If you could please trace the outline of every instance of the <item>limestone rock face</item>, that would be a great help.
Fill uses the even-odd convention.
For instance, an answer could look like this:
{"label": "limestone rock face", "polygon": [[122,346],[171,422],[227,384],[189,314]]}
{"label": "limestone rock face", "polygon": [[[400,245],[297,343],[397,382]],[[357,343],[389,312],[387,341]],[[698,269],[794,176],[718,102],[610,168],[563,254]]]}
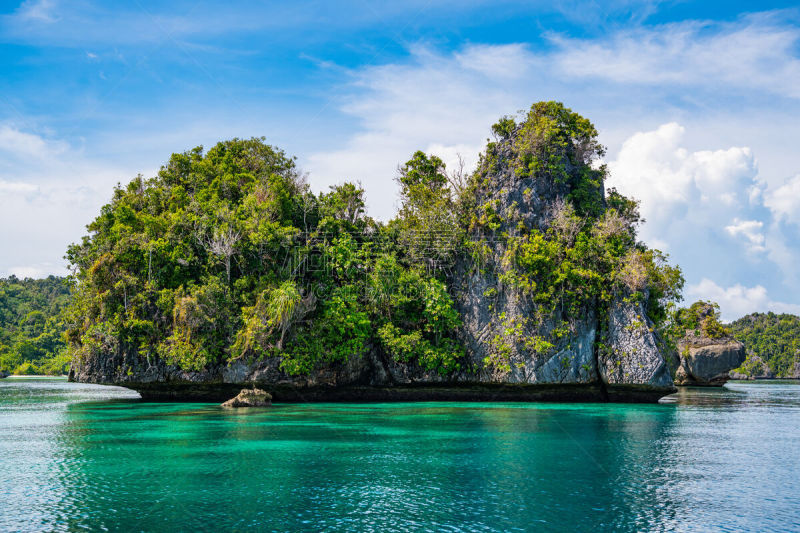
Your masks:
{"label": "limestone rock face", "polygon": [[[538,310],[535,304],[500,281],[500,275],[504,268],[503,257],[508,248],[504,235],[513,234],[518,225],[546,232],[550,224],[554,208],[565,199],[570,191],[565,184],[532,176],[522,177],[515,172],[515,154],[512,137],[498,141],[494,150],[495,163],[492,170],[476,193],[476,205],[492,205],[499,216],[498,227],[489,233],[483,232],[472,236],[486,245],[485,263],[480,266],[469,260],[460,261],[450,283],[455,289],[455,302],[464,322],[460,336],[468,355],[470,367],[477,370],[477,375],[471,379],[486,383],[538,384],[582,384],[599,381],[595,353],[598,320],[593,310],[587,310],[583,316],[548,316],[542,321],[532,321]],[[552,332],[564,320],[569,321],[569,332],[555,341],[553,348],[542,353],[533,350],[523,342],[524,338],[540,337],[552,340]],[[484,363],[498,347],[499,343],[506,349],[509,369],[498,369]],[[513,336],[506,334],[510,328],[518,332]]]}
{"label": "limestone rock face", "polygon": [[687,336],[678,343],[678,352],[680,356],[680,364],[677,369],[675,379],[676,385],[700,385],[721,386],[731,377],[729,373],[732,369],[737,368],[745,361],[746,353],[742,343],[731,338],[713,339],[694,336]]}
{"label": "limestone rock face", "polygon": [[605,384],[612,386],[638,386],[658,388],[672,388],[673,384],[667,364],[663,355],[663,344],[654,332],[652,323],[647,319],[643,305],[639,302],[628,303],[619,299],[611,308],[609,314],[608,337],[605,349],[601,349],[598,358],[600,373]]}
{"label": "limestone rock face", "polygon": [[271,405],[272,396],[264,390],[254,388],[252,389],[244,389],[235,397],[223,403],[222,407],[238,408],[239,407],[263,407]]}

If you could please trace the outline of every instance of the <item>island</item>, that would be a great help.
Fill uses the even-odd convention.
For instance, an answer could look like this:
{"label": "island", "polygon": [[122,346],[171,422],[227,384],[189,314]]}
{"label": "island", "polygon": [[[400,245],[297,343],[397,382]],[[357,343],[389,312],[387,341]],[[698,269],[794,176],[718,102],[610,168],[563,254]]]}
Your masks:
{"label": "island", "polygon": [[246,387],[267,390],[275,401],[506,400],[653,401],[676,390],[667,359],[674,347],[668,342],[669,306],[680,299],[683,281],[680,269],[637,239],[638,202],[604,186],[607,172],[594,124],[558,102],[538,102],[520,116],[499,119],[473,173],[447,168],[439,157],[419,151],[397,170],[401,204],[397,216],[384,224],[366,216],[364,191],[357,183],[344,183],[315,195],[292,157],[261,139],[234,139],[172,155],[156,176],[118,186],[81,241],[67,250],[77,280],[71,305],[64,319],[73,381],[122,385],[138,391],[144,399],[227,400]]}

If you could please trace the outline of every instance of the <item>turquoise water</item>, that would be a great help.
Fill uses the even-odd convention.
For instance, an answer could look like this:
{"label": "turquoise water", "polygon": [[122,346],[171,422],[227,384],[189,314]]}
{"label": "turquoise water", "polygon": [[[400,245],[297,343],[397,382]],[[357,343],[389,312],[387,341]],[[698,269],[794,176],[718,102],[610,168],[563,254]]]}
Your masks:
{"label": "turquoise water", "polygon": [[278,405],[268,410],[226,410],[210,404],[152,404],[136,402],[126,389],[66,383],[62,380],[9,378],[0,382],[0,530],[251,531],[276,530],[431,531],[800,531],[800,385],[791,383],[730,383],[722,390],[685,390],[671,403],[655,405],[455,403]]}

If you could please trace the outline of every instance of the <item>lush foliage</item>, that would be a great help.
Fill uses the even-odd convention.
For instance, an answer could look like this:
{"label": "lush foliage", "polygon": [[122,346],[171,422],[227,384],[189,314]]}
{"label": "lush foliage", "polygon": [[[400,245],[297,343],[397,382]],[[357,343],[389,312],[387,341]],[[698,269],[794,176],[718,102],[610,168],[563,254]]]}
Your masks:
{"label": "lush foliage", "polygon": [[69,368],[69,358],[62,335],[64,331],[62,312],[68,303],[70,295],[70,280],[53,276],[43,279],[20,279],[12,276],[5,279],[0,279],[0,371],[18,374],[64,374]]}
{"label": "lush foliage", "polygon": [[674,326],[674,332],[677,337],[682,337],[687,334],[714,339],[726,338],[732,336],[731,329],[723,325],[720,320],[720,310],[719,306],[716,302],[704,301],[697,301],[687,308],[683,308],[676,310],[673,318]]}
{"label": "lush foliage", "polygon": [[429,176],[436,176],[436,162],[430,170],[426,156],[417,154],[402,170],[410,189],[402,217],[388,228],[364,216],[363,189],[349,182],[318,195],[311,192],[292,159],[259,139],[233,140],[217,144],[205,154],[201,148],[174,155],[154,179],[138,178],[115,191],[113,199],[89,227],[90,235],[69,249],[68,256],[77,271],[78,291],[69,316],[68,338],[76,358],[98,353],[123,353],[128,357],[118,370],[127,372],[137,365],[151,364],[157,359],[194,371],[240,359],[251,361],[278,355],[283,369],[291,374],[306,373],[325,362],[343,362],[375,343],[398,360],[417,361],[424,367],[444,372],[455,367],[458,350],[451,336],[459,322],[445,285],[424,271],[425,259],[398,244],[398,235],[429,218],[425,210],[438,209],[445,196]]}
{"label": "lush foliage", "polygon": [[800,317],[788,314],[778,314],[770,313],[756,313],[740,318],[729,325],[734,337],[745,344],[748,354],[747,360],[738,371],[747,375],[765,371],[761,368],[762,364],[757,358],[765,362],[776,377],[791,377],[800,364]]}

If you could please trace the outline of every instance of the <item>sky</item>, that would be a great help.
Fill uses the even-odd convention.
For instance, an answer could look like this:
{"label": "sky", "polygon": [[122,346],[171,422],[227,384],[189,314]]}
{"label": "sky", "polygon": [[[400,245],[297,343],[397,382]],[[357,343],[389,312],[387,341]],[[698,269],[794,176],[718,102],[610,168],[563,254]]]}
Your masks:
{"label": "sky", "polygon": [[643,241],[666,252],[684,270],[686,301],[717,300],[727,321],[755,311],[800,312],[800,10],[793,2],[579,1],[444,0],[259,2],[40,0],[0,2],[0,276],[38,277],[69,272],[63,256],[69,243],[79,241],[115,186],[140,174],[151,177],[172,153],[234,137],[262,136],[297,159],[315,192],[346,180],[362,182],[371,216],[386,221],[397,211],[396,168],[417,149],[436,154],[452,165],[460,155],[473,166],[499,116],[515,114],[539,100],[557,100],[592,120],[599,130],[611,176],[606,184],[641,200]]}

